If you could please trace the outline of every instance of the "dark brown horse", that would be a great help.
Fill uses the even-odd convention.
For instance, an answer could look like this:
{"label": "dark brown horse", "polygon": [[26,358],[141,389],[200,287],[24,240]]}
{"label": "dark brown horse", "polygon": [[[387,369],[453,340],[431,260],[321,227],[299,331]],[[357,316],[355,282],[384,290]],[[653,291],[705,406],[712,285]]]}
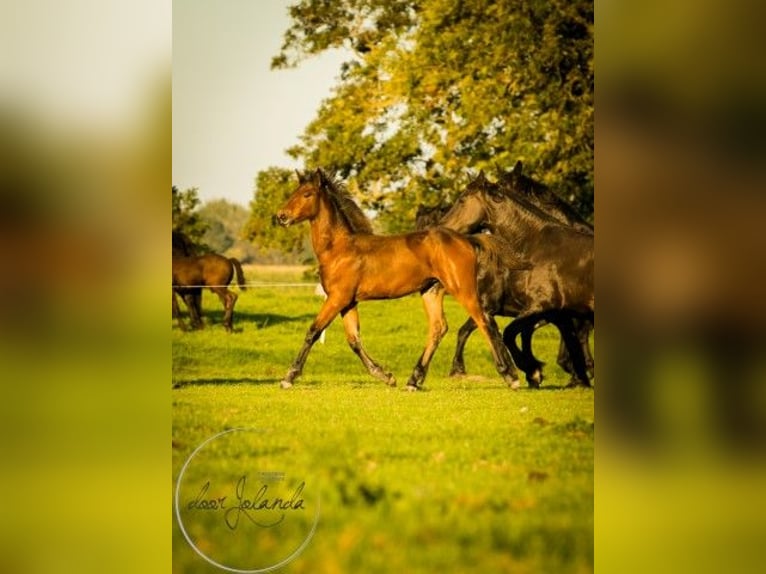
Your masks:
{"label": "dark brown horse", "polygon": [[[489,341],[498,372],[513,389],[519,386],[516,371],[495,323],[481,308],[476,287],[476,245],[467,238],[448,229],[432,229],[400,235],[382,236],[373,234],[369,221],[347,193],[318,169],[314,173],[298,174],[300,184],[277,214],[277,221],[285,226],[305,221],[310,223],[312,245],[319,262],[320,281],[328,297],[309,328],[303,346],[280,385],[288,389],[301,373],[311,348],[322,332],[339,313],[342,317],[347,340],[370,374],[394,387],[396,380],[368,355],[361,343],[357,305],[360,301],[397,298],[416,292],[421,292],[429,324],[429,331],[426,346],[407,383],[408,390],[416,390],[424,379],[432,356],[448,328],[442,306],[445,289],[463,306]],[[443,289],[429,289],[437,282],[443,285]]]}
{"label": "dark brown horse", "polygon": [[528,374],[540,368],[528,362],[531,352],[530,337],[523,338],[521,351],[516,345],[516,336],[520,333],[529,333],[541,321],[551,322],[558,327],[572,360],[574,373],[571,384],[589,385],[584,352],[576,333],[575,320],[593,322],[594,310],[593,274],[594,270],[593,235],[564,225],[536,207],[523,197],[502,192],[497,185],[487,181],[482,172],[459,197],[452,209],[441,221],[442,225],[467,234],[484,227],[508,242],[508,247],[515,257],[530,264],[530,269],[520,277],[500,287],[505,290],[494,299],[512,308],[503,310],[516,317],[505,330],[504,338],[518,366]]}
{"label": "dark brown horse", "polygon": [[[518,266],[524,267],[527,263],[496,239],[487,239],[485,235],[481,235],[486,248],[479,256],[479,290],[483,307],[490,315],[514,317],[520,311],[519,302],[515,295],[516,283],[510,278],[517,275]],[[575,229],[592,235],[593,227],[569,205],[546,186],[522,174],[522,163],[518,161],[512,171],[502,173],[498,182],[499,188],[503,193],[518,194],[544,213],[539,216],[550,222],[557,221]],[[542,365],[531,353],[531,337],[538,326],[529,326],[522,332],[523,348],[529,351],[527,359],[516,363],[526,372],[529,385],[537,388],[542,380]],[[468,339],[476,328],[470,317],[458,330],[457,341],[450,376],[465,374],[464,350]],[[443,224],[440,219],[449,211],[449,207],[439,206],[429,208],[421,205],[417,210],[416,229]],[[592,328],[589,324],[582,324],[576,319],[576,326],[586,359],[588,370],[593,371],[593,361],[589,346],[589,335]],[[568,374],[575,374],[572,361],[562,338],[557,362]],[[478,185],[485,179],[482,173],[473,185]],[[477,227],[471,231],[480,231]]]}
{"label": "dark brown horse", "polygon": [[[210,253],[199,256],[181,257],[174,257],[172,261],[172,277],[174,310],[177,306],[176,295],[180,295],[186,304],[193,328],[202,328],[200,303],[202,289],[206,287],[218,296],[224,307],[224,316],[223,323],[226,330],[230,332],[233,330],[233,309],[238,296],[227,288],[232,279],[235,272],[240,289],[245,290],[245,283],[243,271],[240,262],[235,258],[227,258],[221,255]],[[179,315],[179,324],[184,327]]]}
{"label": "dark brown horse", "polygon": [[[521,161],[517,161],[513,169],[508,172],[501,173],[498,183],[499,189],[512,198],[524,198],[547,215],[564,224],[574,229],[590,235],[594,233],[593,226],[586,220],[569,204],[561,198],[548,187],[523,173]],[[590,351],[589,341],[593,326],[590,322],[575,318],[574,322],[578,337],[585,356],[586,366],[592,377],[594,371],[594,360]],[[567,373],[574,375],[573,363],[566,347],[562,340],[559,351],[557,362]],[[523,340],[527,341],[526,333],[522,333]]]}

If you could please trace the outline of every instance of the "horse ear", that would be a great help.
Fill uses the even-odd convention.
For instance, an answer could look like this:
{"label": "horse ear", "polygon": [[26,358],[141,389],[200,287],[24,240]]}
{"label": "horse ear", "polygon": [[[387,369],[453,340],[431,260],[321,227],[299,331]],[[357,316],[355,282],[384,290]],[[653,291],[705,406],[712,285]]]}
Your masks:
{"label": "horse ear", "polygon": [[313,183],[317,188],[321,187],[322,183],[323,183],[324,175],[321,169],[322,168],[317,168],[313,175],[312,179]]}
{"label": "horse ear", "polygon": [[517,160],[517,161],[511,173],[515,175],[520,175],[522,171],[522,164],[521,160]]}
{"label": "horse ear", "polygon": [[303,173],[297,169],[295,169],[295,171],[297,175],[299,183],[300,184],[305,183],[305,179]]}
{"label": "horse ear", "polygon": [[477,181],[481,183],[486,183],[487,181],[485,174],[483,169],[482,169],[477,177]]}

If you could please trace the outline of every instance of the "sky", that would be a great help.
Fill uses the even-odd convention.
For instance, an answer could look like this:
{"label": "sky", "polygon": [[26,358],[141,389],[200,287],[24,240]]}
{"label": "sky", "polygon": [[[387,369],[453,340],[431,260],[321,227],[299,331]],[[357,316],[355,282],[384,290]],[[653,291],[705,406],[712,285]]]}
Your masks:
{"label": "sky", "polygon": [[272,166],[291,168],[302,167],[285,153],[286,149],[298,143],[303,130],[315,116],[321,101],[330,96],[343,60],[342,52],[336,51],[307,59],[295,69],[271,71],[270,64],[272,57],[277,55],[289,23],[287,7],[297,0],[173,0],[173,184],[182,190],[197,186],[202,202],[221,198],[246,206],[253,199],[254,179],[258,172]]}

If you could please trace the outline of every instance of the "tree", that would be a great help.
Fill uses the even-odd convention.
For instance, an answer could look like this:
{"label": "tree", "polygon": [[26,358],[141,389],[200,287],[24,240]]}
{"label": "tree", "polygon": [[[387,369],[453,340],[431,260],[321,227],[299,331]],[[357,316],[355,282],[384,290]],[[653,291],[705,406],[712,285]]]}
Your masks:
{"label": "tree", "polygon": [[243,228],[248,218],[248,210],[242,206],[222,199],[206,202],[199,210],[200,219],[209,227],[204,236],[204,241],[214,252],[223,253],[230,249],[241,237]]}
{"label": "tree", "polygon": [[198,190],[196,187],[181,191],[175,186],[172,186],[172,232],[181,233],[197,250],[204,251],[209,250],[203,239],[208,227],[200,216],[198,209],[200,202],[198,195]]}
{"label": "tree", "polygon": [[310,249],[307,245],[307,229],[301,225],[284,228],[274,223],[274,216],[297,186],[297,179],[294,171],[275,167],[271,167],[266,170],[259,172],[255,181],[254,198],[250,205],[250,216],[243,229],[243,236],[247,239],[254,242],[263,250],[275,249],[287,254],[295,261],[305,260]]}
{"label": "tree", "polygon": [[590,219],[593,211],[593,2],[582,0],[340,0],[304,0],[290,8],[292,24],[285,34],[282,49],[272,62],[273,69],[295,66],[304,58],[331,48],[346,47],[352,56],[342,67],[340,82],[332,96],[323,102],[318,113],[289,154],[309,165],[334,170],[358,184],[364,206],[377,211],[389,231],[412,229],[417,205],[449,201],[468,181],[467,169],[508,169],[520,158],[530,173],[554,189]]}

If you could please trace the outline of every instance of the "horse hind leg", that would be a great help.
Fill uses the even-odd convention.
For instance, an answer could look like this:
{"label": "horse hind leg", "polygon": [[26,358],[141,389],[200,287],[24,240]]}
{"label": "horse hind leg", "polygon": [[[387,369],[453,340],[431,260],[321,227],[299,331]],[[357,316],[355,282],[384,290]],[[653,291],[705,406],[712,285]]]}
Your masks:
{"label": "horse hind leg", "polygon": [[233,330],[233,309],[238,297],[237,295],[226,288],[214,288],[210,289],[219,297],[224,309],[223,324],[226,331],[231,333]]}
{"label": "horse hind leg", "polygon": [[576,328],[572,317],[567,314],[563,314],[554,321],[561,333],[563,342],[566,344],[572,363],[573,373],[567,388],[579,386],[591,387],[590,382],[588,377],[585,356],[577,328]]}
{"label": "horse hind leg", "polygon": [[348,343],[352,350],[359,358],[370,374],[386,383],[388,386],[396,386],[396,381],[394,377],[391,373],[386,371],[373,359],[368,355],[362,344],[360,333],[360,328],[357,304],[352,305],[341,312],[345,332]]}
{"label": "horse hind leg", "polygon": [[[587,373],[591,379],[594,375],[594,360],[590,348],[589,339],[592,326],[589,320],[574,317],[573,321],[575,330],[584,356]],[[557,361],[558,365],[567,373],[571,375],[575,374],[573,362],[566,345],[562,339],[560,345]]]}
{"label": "horse hind leg", "polygon": [[[504,330],[503,337],[504,342],[509,351],[516,366],[525,373],[526,379],[530,388],[539,388],[543,380],[542,367],[544,364],[533,356],[531,342],[534,331],[537,326],[537,321],[522,318],[517,322],[513,322]],[[516,343],[517,334],[521,334],[522,346],[520,350]]]}
{"label": "horse hind leg", "polygon": [[418,361],[408,381],[406,389],[412,391],[418,390],[425,379],[432,357],[442,339],[449,329],[443,310],[443,300],[445,292],[442,285],[434,286],[422,293],[422,298],[429,325],[429,330],[425,348]]}
{"label": "horse hind leg", "polygon": [[[506,347],[509,351],[516,365],[525,373],[529,388],[539,388],[542,379],[541,362],[534,358],[531,351],[531,337],[539,318],[532,316],[519,315],[507,326],[503,333],[503,340]],[[520,349],[517,344],[517,338],[520,333],[522,337],[522,348]]]}
{"label": "horse hind leg", "polygon": [[457,335],[457,340],[456,347],[449,376],[451,377],[465,375],[466,371],[464,359],[464,353],[466,344],[469,337],[477,328],[475,321],[470,316],[460,328]]}
{"label": "horse hind leg", "polygon": [[520,386],[518,375],[509,350],[504,343],[495,321],[481,309],[475,290],[472,295],[462,290],[454,290],[452,294],[469,314],[485,337],[489,344],[497,370],[509,387],[515,390]]}

